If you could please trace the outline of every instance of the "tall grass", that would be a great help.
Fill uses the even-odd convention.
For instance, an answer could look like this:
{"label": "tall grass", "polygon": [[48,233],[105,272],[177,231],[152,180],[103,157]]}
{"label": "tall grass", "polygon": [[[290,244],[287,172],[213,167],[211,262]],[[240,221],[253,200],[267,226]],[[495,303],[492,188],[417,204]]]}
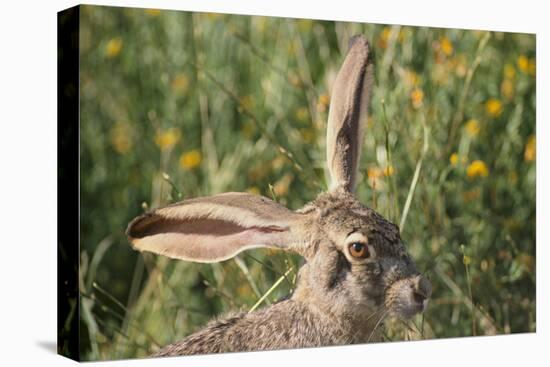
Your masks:
{"label": "tall grass", "polygon": [[270,197],[296,210],[326,188],[324,164],[325,130],[331,85],[347,47],[348,37],[359,32],[368,36],[376,51],[376,80],[360,169],[358,196],[365,203],[401,226],[402,235],[419,268],[429,276],[435,289],[427,312],[408,323],[392,321],[386,330],[387,341],[535,331],[535,39],[534,35],[197,13],[83,6],[81,24],[81,273],[81,332],[84,360],[141,357],[192,332],[217,315],[234,310],[248,311],[277,301],[292,292],[301,260],[295,255],[269,250],[253,250],[218,264],[186,263],[132,251],[123,233],[128,222],[147,209],[183,199],[227,191],[246,191]]}

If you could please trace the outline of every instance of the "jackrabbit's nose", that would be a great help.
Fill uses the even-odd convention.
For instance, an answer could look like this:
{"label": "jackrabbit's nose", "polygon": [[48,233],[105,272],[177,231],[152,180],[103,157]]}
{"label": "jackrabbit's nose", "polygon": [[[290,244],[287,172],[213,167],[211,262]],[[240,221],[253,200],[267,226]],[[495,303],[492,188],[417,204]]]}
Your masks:
{"label": "jackrabbit's nose", "polygon": [[431,283],[424,276],[418,275],[415,280],[413,290],[413,297],[414,301],[425,306],[429,297],[431,296]]}

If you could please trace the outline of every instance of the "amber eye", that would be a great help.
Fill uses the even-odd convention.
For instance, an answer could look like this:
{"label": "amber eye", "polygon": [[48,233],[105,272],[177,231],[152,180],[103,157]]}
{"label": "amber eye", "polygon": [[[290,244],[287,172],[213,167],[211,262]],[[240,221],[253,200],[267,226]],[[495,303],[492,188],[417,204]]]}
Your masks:
{"label": "amber eye", "polygon": [[352,256],[356,258],[368,258],[370,254],[369,253],[367,245],[359,242],[355,242],[349,245],[349,251]]}

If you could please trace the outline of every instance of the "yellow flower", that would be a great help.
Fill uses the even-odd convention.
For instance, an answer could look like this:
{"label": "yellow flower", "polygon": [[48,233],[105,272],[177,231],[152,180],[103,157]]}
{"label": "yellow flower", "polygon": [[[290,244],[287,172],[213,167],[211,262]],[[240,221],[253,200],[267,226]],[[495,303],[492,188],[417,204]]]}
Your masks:
{"label": "yellow flower", "polygon": [[485,31],[477,30],[473,30],[472,32],[474,36],[478,39],[480,39],[484,36],[486,32]]}
{"label": "yellow flower", "polygon": [[504,72],[503,72],[506,79],[514,79],[515,77],[516,72],[514,66],[511,64],[507,63],[504,67]]}
{"label": "yellow flower", "polygon": [[122,48],[123,44],[123,42],[121,38],[117,37],[113,38],[108,41],[105,47],[105,53],[108,58],[113,58],[117,56],[120,52]]}
{"label": "yellow flower", "polygon": [[465,191],[462,195],[464,201],[466,202],[470,202],[476,200],[480,195],[480,191],[479,189],[475,189],[473,190]]}
{"label": "yellow flower", "polygon": [[536,72],[536,63],[535,59],[530,59],[528,65],[528,72],[531,76],[535,76]]}
{"label": "yellow flower", "polygon": [[130,135],[130,129],[127,123],[117,122],[113,127],[110,132],[110,140],[113,147],[116,152],[120,154],[124,154],[128,152],[132,147],[132,141]]}
{"label": "yellow flower", "polygon": [[419,84],[420,79],[418,75],[415,71],[411,70],[406,70],[403,75],[404,77],[405,84],[409,87],[413,87]]}
{"label": "yellow flower", "polygon": [[312,129],[305,128],[301,128],[303,129],[300,129],[300,135],[301,135],[304,142],[307,143],[313,143],[315,138],[314,130],[313,132]]}
{"label": "yellow flower", "polygon": [[486,109],[487,113],[493,117],[499,117],[502,112],[502,105],[501,101],[495,98],[490,98],[486,103]]}
{"label": "yellow flower", "polygon": [[252,17],[252,23],[254,28],[260,33],[264,33],[267,29],[268,23],[267,25],[268,17],[258,16],[254,16],[256,17]]}
{"label": "yellow flower", "polygon": [[251,293],[252,294],[250,286],[249,287],[248,283],[242,283],[237,289],[237,294],[241,297],[250,297]]}
{"label": "yellow flower", "polygon": [[459,164],[466,164],[467,162],[467,161],[466,157],[462,156],[459,156],[458,153],[455,152],[451,154],[449,158],[450,164],[453,166],[455,166]]}
{"label": "yellow flower", "polygon": [[370,167],[372,168],[368,168],[367,173],[368,178],[371,179],[376,179],[380,178],[383,174],[383,172],[377,167]]}
{"label": "yellow flower", "polygon": [[176,75],[174,79],[172,81],[171,86],[173,91],[179,93],[184,94],[188,91],[189,85],[189,79],[186,75],[186,74],[181,73],[177,75]]}
{"label": "yellow flower", "polygon": [[472,137],[474,137],[478,135],[480,130],[479,122],[475,119],[471,119],[466,123],[465,128],[465,129],[468,135],[469,135]]}
{"label": "yellow flower", "polygon": [[455,70],[456,75],[461,78],[465,77],[467,72],[467,69],[464,63],[457,63]]}
{"label": "yellow flower", "polygon": [[200,165],[202,158],[201,153],[197,150],[195,149],[182,154],[179,159],[179,164],[181,168],[190,170]]}
{"label": "yellow flower", "polygon": [[329,106],[330,100],[329,96],[326,94],[321,94],[319,97],[317,105],[317,110],[320,112],[324,112],[326,111],[328,106]]}
{"label": "yellow flower", "polygon": [[404,27],[399,30],[399,34],[397,35],[397,39],[398,39],[400,43],[402,43],[409,38],[410,32],[407,32]]}
{"label": "yellow flower", "polygon": [[289,73],[287,77],[290,84],[296,87],[302,87],[302,81],[300,77],[295,73]]}
{"label": "yellow flower", "polygon": [[307,121],[309,116],[309,112],[307,108],[308,107],[301,107],[297,109],[295,113],[295,118],[300,121]]}
{"label": "yellow flower", "polygon": [[145,12],[147,15],[152,16],[156,16],[160,15],[161,11],[158,9],[146,9]]}
{"label": "yellow flower", "polygon": [[292,182],[294,177],[292,174],[288,173],[285,175],[273,185],[273,190],[276,196],[285,196],[288,194],[290,185]]}
{"label": "yellow flower", "polygon": [[409,33],[403,28],[401,28],[398,34],[398,36],[397,38],[400,43],[403,44],[404,41],[409,37]]}
{"label": "yellow flower", "polygon": [[451,164],[451,165],[456,166],[458,162],[458,160],[459,158],[457,153],[452,153],[449,159]]}
{"label": "yellow flower", "polygon": [[328,94],[321,94],[319,97],[319,103],[324,105],[327,106],[328,106],[330,102],[330,98]]}
{"label": "yellow flower", "polygon": [[[389,39],[392,31],[392,27],[386,26],[382,31],[379,36],[378,41],[378,47],[382,49],[383,49],[387,48]],[[397,35],[397,39],[401,44],[408,36],[404,29],[401,29]]]}
{"label": "yellow flower", "polygon": [[536,140],[535,135],[531,135],[529,138],[525,148],[524,155],[525,162],[526,161],[534,161],[536,158]]}
{"label": "yellow flower", "polygon": [[447,37],[443,37],[440,41],[440,46],[443,53],[448,56],[453,53],[453,46],[451,42]]}
{"label": "yellow flower", "polygon": [[206,13],[206,17],[210,19],[211,20],[216,20],[222,17],[224,15],[220,13]]}
{"label": "yellow flower", "polygon": [[423,91],[419,88],[415,88],[411,93],[410,96],[413,107],[416,109],[420,108],[422,105],[424,95]]}
{"label": "yellow flower", "polygon": [[489,172],[489,171],[486,165],[483,161],[479,160],[473,160],[467,168],[466,172],[468,177],[472,178],[479,177],[484,177],[488,176]]}
{"label": "yellow flower", "polygon": [[528,73],[529,67],[529,59],[524,55],[520,55],[518,58],[517,63],[518,67],[522,72],[527,73]]}
{"label": "yellow flower", "polygon": [[375,188],[378,186],[378,182],[379,180],[384,174],[383,170],[382,170],[378,167],[371,167],[367,169],[367,172],[368,182],[371,187]]}
{"label": "yellow flower", "polygon": [[378,47],[382,49],[383,49],[387,48],[387,44],[391,30],[390,27],[386,26],[382,31],[380,34],[378,41]]}
{"label": "yellow flower", "polygon": [[449,81],[449,67],[444,64],[436,64],[432,70],[431,75],[432,80],[438,85],[447,85]]}
{"label": "yellow flower", "polygon": [[[525,268],[530,272],[533,272],[536,264],[536,260],[535,259],[532,255],[526,253],[522,253],[517,256],[517,258],[518,262]],[[520,227],[522,226],[517,226]]]}
{"label": "yellow flower", "polygon": [[510,100],[513,98],[514,92],[514,86],[513,82],[509,79],[506,79],[502,81],[501,86],[501,92],[504,98]]}
{"label": "yellow flower", "polygon": [[254,99],[252,95],[248,95],[240,98],[239,103],[240,103],[239,108],[243,109],[247,111],[251,110],[254,107],[255,103]]}
{"label": "yellow flower", "polygon": [[283,168],[287,161],[287,157],[286,156],[281,154],[282,155],[278,155],[271,161],[271,165],[272,167],[274,172],[278,171]]}
{"label": "yellow flower", "polygon": [[386,176],[388,177],[393,175],[395,171],[396,170],[392,167],[394,166],[388,166],[384,168],[383,172],[384,176]]}
{"label": "yellow flower", "polygon": [[180,130],[176,128],[170,128],[164,131],[158,130],[155,135],[155,142],[158,147],[162,150],[168,150],[172,148],[179,140],[181,136]]}
{"label": "yellow flower", "polygon": [[310,32],[313,25],[313,21],[309,19],[299,19],[297,22],[297,24],[299,31],[305,33]]}
{"label": "yellow flower", "polygon": [[249,187],[246,191],[247,192],[254,195],[260,195],[261,193],[258,187],[254,186],[253,187]]}

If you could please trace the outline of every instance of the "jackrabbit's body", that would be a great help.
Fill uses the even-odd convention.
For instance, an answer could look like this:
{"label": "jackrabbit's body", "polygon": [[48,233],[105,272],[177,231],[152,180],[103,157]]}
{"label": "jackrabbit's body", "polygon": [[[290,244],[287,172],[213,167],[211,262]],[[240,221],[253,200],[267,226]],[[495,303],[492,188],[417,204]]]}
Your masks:
{"label": "jackrabbit's body", "polygon": [[296,288],[290,298],[252,313],[241,313],[210,323],[200,331],[162,349],[155,355],[173,355],[323,346],[368,342],[378,339],[384,317],[393,316],[407,318],[424,310],[431,291],[429,282],[418,273],[400,238],[398,227],[358,201],[353,194],[356,180],[358,163],[372,80],[372,59],[367,41],[362,37],[354,37],[350,42],[350,49],[336,80],[330,107],[327,140],[327,161],[331,179],[331,191],[322,194],[299,210],[292,211],[264,197],[241,193],[228,193],[188,200],[146,213],[130,223],[127,232],[134,248],[185,260],[204,262],[223,261],[246,249],[257,247],[275,247],[300,253],[306,261],[299,271]]}
{"label": "jackrabbit's body", "polygon": [[180,341],[167,346],[154,355],[160,356],[230,352],[239,351],[254,351],[280,349],[295,347],[308,347],[347,344],[351,342],[347,336],[351,334],[334,327],[334,322],[324,314],[314,311],[306,304],[298,300],[288,299],[252,313],[240,313],[233,316],[211,322],[203,329]]}

